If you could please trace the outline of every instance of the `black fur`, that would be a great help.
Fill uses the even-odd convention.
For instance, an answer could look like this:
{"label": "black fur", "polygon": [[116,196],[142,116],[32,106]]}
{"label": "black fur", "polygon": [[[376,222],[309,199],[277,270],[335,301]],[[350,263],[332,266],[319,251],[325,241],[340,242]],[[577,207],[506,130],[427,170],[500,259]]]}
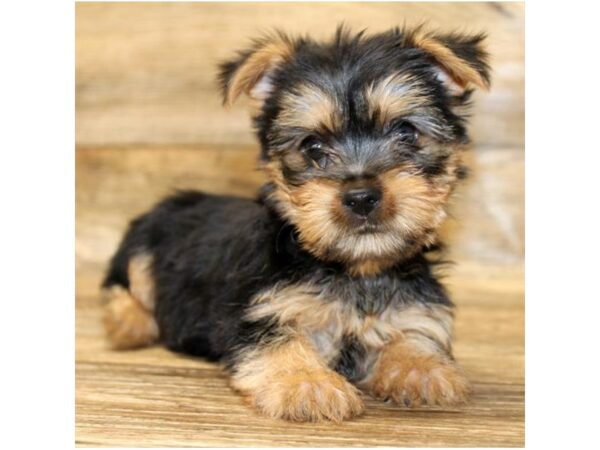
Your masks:
{"label": "black fur", "polygon": [[334,369],[349,380],[355,382],[359,381],[365,378],[368,374],[366,369],[367,365],[363,363],[367,357],[367,352],[363,345],[356,339],[352,337],[345,337],[339,355],[337,362]]}
{"label": "black fur", "polygon": [[451,304],[444,290],[432,273],[429,262],[422,253],[376,277],[351,277],[340,264],[322,262],[303,250],[296,241],[294,227],[279,218],[262,198],[256,201],[230,197],[215,196],[186,190],[164,200],[148,213],[133,221],[111,264],[103,286],[108,287],[116,284],[128,287],[127,263],[132,256],[144,252],[154,256],[153,275],[156,285],[156,317],[163,342],[172,350],[215,359],[230,355],[233,350],[267,341],[278,334],[277,327],[269,321],[249,322],[244,319],[244,312],[253,296],[276,283],[291,284],[309,282],[321,287],[326,297],[342,297],[355,306],[357,314],[380,313],[386,306],[411,302],[415,299],[426,303]]}

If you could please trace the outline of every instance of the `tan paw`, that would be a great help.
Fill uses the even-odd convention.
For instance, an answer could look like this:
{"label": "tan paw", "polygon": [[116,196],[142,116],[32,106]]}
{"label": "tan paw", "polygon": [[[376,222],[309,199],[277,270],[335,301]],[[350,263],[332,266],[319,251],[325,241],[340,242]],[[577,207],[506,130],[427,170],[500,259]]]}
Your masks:
{"label": "tan paw", "polygon": [[150,344],[157,340],[159,332],[156,322],[152,314],[143,308],[141,304],[131,297],[126,289],[114,287],[106,294],[109,302],[105,309],[104,322],[105,331],[112,347],[116,349],[129,349],[142,347]]}
{"label": "tan paw", "polygon": [[332,371],[319,370],[317,371],[281,375],[259,391],[252,394],[251,401],[261,412],[271,417],[297,421],[319,421],[328,420],[338,422],[361,414],[365,408],[358,390],[341,376]]}
{"label": "tan paw", "polygon": [[377,398],[390,399],[397,403],[411,407],[425,404],[447,406],[464,403],[468,396],[470,388],[467,380],[461,370],[453,363],[437,356],[411,356],[395,362],[386,361],[384,365],[380,365],[371,386],[371,391]]}

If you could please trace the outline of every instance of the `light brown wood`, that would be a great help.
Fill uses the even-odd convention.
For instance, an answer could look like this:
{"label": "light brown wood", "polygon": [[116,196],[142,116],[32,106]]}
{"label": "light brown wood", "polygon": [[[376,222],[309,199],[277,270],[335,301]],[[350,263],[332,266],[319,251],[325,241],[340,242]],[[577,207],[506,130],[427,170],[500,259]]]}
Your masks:
{"label": "light brown wood", "polygon": [[[76,116],[76,445],[81,446],[524,446],[524,380],[523,191],[524,187],[523,122],[523,5],[514,3],[329,3],[319,4],[147,3],[99,4],[85,3],[76,6]],[[426,20],[434,27],[488,31],[494,73],[491,93],[478,93],[472,122],[474,147],[468,156],[473,175],[455,196],[452,220],[447,221],[443,231],[454,265],[447,268],[445,281],[457,305],[455,353],[475,387],[471,403],[458,408],[425,408],[411,410],[367,399],[365,416],[340,424],[295,424],[263,418],[250,409],[230,390],[225,372],[216,364],[171,353],[160,346],[129,352],[110,351],[102,332],[99,286],[103,271],[129,220],[176,188],[190,188],[252,197],[265,177],[256,168],[257,150],[244,106],[223,110],[214,83],[215,65],[262,30],[276,25],[285,30],[327,36],[341,20],[357,28],[379,29]]]}
{"label": "light brown wood", "polygon": [[78,3],[76,11],[77,142],[88,144],[121,143],[187,143],[208,142],[228,144],[254,143],[245,108],[223,109],[215,82],[216,64],[248,44],[250,39],[276,27],[293,34],[309,33],[318,39],[332,36],[337,24],[344,22],[356,29],[380,31],[396,26],[426,22],[433,28],[444,30],[486,31],[489,35],[488,45],[494,69],[491,92],[476,95],[473,116],[473,137],[481,145],[521,145],[524,131],[524,61],[523,4],[514,3],[278,3],[164,3]]}
{"label": "light brown wood", "polygon": [[[76,402],[76,433],[78,446],[420,446],[520,446],[524,445],[523,295],[521,270],[512,269],[505,271],[490,270],[456,274],[448,280],[458,306],[456,356],[474,385],[474,394],[468,406],[449,409],[425,408],[410,410],[367,399],[365,416],[343,424],[295,424],[263,418],[248,408],[229,388],[226,375],[217,365],[171,353],[159,346],[138,351],[120,352],[109,350],[99,322],[100,310],[96,289],[99,279],[99,271],[80,271],[78,278]],[[485,277],[494,277],[496,283],[490,283]]]}
{"label": "light brown wood", "polygon": [[[251,196],[263,177],[253,169],[254,150],[242,148],[235,150],[180,147],[162,148],[135,148],[78,149],[77,156],[77,319],[76,359],[77,443],[81,446],[203,446],[268,446],[272,445],[337,446],[422,446],[519,446],[523,444],[524,421],[523,272],[522,263],[515,256],[518,252],[506,245],[502,237],[484,228],[493,220],[478,222],[482,216],[472,212],[460,229],[462,236],[451,253],[457,264],[449,270],[446,282],[458,306],[455,352],[474,384],[475,394],[468,406],[454,409],[424,409],[412,411],[368,399],[366,416],[340,425],[299,425],[265,419],[246,407],[227,385],[227,377],[217,365],[171,353],[160,347],[128,352],[110,351],[101,328],[101,307],[98,291],[101,274],[129,219],[149,207],[173,187],[197,188]],[[463,256],[456,248],[467,247],[463,253],[469,254],[470,236],[479,241],[476,247],[488,250],[478,259]],[[521,164],[515,164],[512,171],[505,167],[506,182],[518,178]],[[467,190],[469,198],[482,195],[475,182],[476,194]]]}

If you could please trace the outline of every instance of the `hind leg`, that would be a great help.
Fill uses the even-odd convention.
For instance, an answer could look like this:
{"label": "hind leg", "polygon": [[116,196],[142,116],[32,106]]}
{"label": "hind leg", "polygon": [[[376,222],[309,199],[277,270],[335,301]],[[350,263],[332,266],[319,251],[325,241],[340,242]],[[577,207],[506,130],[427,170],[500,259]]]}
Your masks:
{"label": "hind leg", "polygon": [[129,290],[117,285],[111,287],[105,292],[108,302],[105,311],[104,324],[108,339],[112,347],[116,349],[132,349],[146,346],[155,342],[159,336],[159,330],[153,314],[155,301],[154,294],[154,284],[151,274],[152,257],[147,254],[140,254],[131,259],[128,266]]}

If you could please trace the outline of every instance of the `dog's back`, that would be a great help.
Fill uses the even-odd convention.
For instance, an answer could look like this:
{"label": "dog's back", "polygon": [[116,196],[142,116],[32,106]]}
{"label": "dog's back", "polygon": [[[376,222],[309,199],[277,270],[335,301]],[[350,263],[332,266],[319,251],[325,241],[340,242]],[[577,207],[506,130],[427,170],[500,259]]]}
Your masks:
{"label": "dog's back", "polygon": [[[256,201],[231,197],[210,195],[195,191],[184,191],[170,197],[158,204],[150,211],[132,221],[126,234],[112,259],[102,286],[109,294],[109,301],[116,301],[120,306],[109,307],[106,322],[111,322],[111,310],[122,315],[123,308],[130,310],[131,321],[122,319],[106,328],[113,329],[112,342],[116,348],[130,348],[145,345],[159,337],[171,349],[216,359],[233,344],[232,339],[240,321],[239,310],[257,290],[256,281],[268,276],[275,250],[276,224],[265,206]],[[131,328],[132,323],[138,323],[129,332],[123,331],[123,326]],[[149,324],[149,320],[156,320],[156,324]]]}

